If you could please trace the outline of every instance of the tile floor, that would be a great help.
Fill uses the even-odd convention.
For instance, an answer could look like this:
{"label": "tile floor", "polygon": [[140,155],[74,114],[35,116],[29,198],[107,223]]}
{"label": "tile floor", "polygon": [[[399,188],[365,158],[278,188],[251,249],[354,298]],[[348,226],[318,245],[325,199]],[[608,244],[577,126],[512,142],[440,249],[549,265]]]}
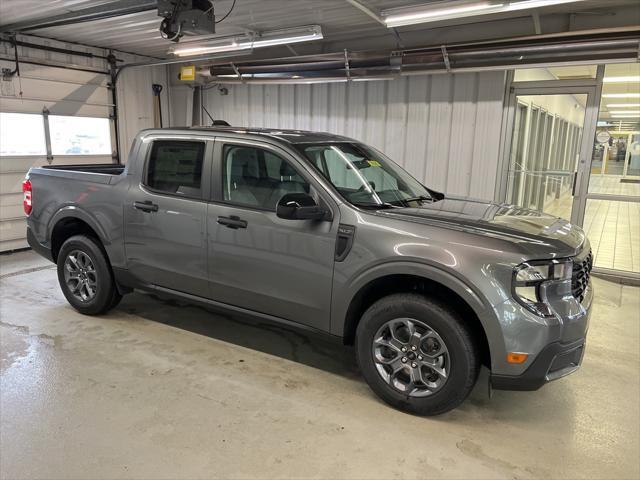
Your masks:
{"label": "tile floor", "polygon": [[[596,267],[613,269],[631,272],[640,272],[640,203],[605,200],[588,200],[585,213],[584,228],[592,245]],[[622,183],[619,176],[607,175],[592,175],[589,187],[590,193],[596,193],[616,195],[624,195],[640,197],[640,184]],[[572,198],[568,189],[560,198],[548,203],[545,207],[545,212],[564,218],[571,218]]]}

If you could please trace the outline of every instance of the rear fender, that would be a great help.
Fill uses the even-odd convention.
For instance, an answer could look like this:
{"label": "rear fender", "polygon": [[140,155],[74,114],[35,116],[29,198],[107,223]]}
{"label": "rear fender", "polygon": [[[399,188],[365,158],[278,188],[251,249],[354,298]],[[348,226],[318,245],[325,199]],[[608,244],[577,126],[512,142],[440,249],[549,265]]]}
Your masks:
{"label": "rear fender", "polygon": [[50,246],[53,230],[60,221],[67,218],[72,218],[80,220],[84,222],[94,230],[105,247],[111,244],[111,240],[109,236],[101,226],[99,222],[87,211],[75,205],[69,205],[61,208],[51,217],[47,225],[46,241]]}

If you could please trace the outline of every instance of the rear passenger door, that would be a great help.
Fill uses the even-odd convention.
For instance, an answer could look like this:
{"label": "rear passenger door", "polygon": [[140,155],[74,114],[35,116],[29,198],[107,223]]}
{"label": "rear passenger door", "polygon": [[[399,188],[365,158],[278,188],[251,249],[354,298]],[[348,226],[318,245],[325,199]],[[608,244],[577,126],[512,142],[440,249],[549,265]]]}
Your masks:
{"label": "rear passenger door", "polygon": [[213,143],[211,138],[169,137],[146,138],[140,153],[141,182],[129,189],[124,209],[125,231],[125,248],[128,270],[138,281],[204,297],[208,296],[208,281],[206,235],[206,200],[210,193],[210,178]]}
{"label": "rear passenger door", "polygon": [[[262,143],[216,138],[212,183],[212,196],[207,212],[210,294],[211,298],[224,303],[279,317],[325,330],[329,329],[331,296],[338,209],[329,196],[324,193],[293,155],[277,147]],[[277,201],[284,195],[293,192],[307,192],[334,213],[331,221],[287,220],[278,218],[275,213]]]}

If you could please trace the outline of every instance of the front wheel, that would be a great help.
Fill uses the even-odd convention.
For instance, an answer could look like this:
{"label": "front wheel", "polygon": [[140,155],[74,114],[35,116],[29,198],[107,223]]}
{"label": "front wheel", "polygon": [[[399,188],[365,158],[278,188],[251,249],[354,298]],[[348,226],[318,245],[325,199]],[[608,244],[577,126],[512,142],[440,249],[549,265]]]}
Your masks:
{"label": "front wheel", "polygon": [[57,270],[59,283],[63,293],[70,304],[81,313],[89,315],[96,315],[105,313],[117,305],[121,297],[117,290],[107,258],[97,241],[87,235],[76,235],[66,240],[62,246],[57,258]]}
{"label": "front wheel", "polygon": [[477,348],[468,328],[456,312],[436,300],[413,293],[391,295],[376,302],[364,314],[356,331],[356,353],[359,365],[365,379],[374,392],[393,407],[420,415],[437,415],[455,408],[463,402],[472,389],[477,379],[480,364]]}

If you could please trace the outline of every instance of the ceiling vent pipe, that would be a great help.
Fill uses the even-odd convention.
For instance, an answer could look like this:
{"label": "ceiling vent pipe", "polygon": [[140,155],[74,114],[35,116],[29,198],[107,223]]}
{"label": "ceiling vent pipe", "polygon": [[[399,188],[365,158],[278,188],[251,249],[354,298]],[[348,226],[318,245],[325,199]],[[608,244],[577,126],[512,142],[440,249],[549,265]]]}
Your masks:
{"label": "ceiling vent pipe", "polygon": [[397,51],[361,52],[348,52],[348,63],[343,52],[339,53],[242,62],[231,65],[219,63],[211,65],[200,71],[210,81],[221,83],[317,83],[327,81],[351,81],[395,78],[399,75],[405,75],[529,67],[564,64],[595,63],[637,60],[640,46],[640,29],[619,29],[610,32],[594,31],[518,38],[469,44],[458,44],[408,49]]}

